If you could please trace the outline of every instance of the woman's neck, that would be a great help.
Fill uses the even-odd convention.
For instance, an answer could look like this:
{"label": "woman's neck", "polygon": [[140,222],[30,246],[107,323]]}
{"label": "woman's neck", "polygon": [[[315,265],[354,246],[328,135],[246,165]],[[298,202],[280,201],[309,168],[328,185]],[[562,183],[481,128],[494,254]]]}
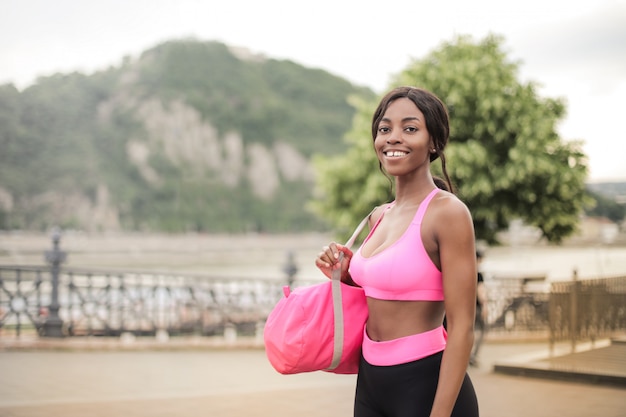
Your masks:
{"label": "woman's neck", "polygon": [[424,198],[436,187],[431,175],[418,181],[415,180],[411,181],[405,181],[404,178],[396,178],[395,206],[408,206],[419,205]]}

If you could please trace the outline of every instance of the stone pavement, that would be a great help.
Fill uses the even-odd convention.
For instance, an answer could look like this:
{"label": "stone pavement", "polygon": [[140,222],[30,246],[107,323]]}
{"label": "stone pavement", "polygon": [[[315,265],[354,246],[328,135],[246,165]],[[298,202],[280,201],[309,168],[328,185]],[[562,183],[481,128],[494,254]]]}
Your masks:
{"label": "stone pavement", "polygon": [[[98,343],[104,348],[57,349],[6,349],[0,352],[0,417],[23,417],[54,416],[64,417],[111,416],[140,417],[156,416],[215,417],[264,416],[280,417],[285,416],[320,417],[351,416],[355,377],[322,373],[283,376],[276,373],[269,365],[262,349],[196,346],[188,349],[139,347],[132,349],[117,349]],[[542,355],[547,352],[546,343],[485,343],[481,356],[481,366],[468,369],[477,391],[482,417],[555,417],[559,416],[578,417],[622,417],[626,415],[626,388],[522,377],[493,373],[495,362]]]}
{"label": "stone pavement", "polygon": [[538,356],[533,358],[527,357],[517,361],[500,361],[494,365],[494,371],[499,373],[561,380],[582,382],[590,384],[601,384],[618,386],[626,389],[626,338],[614,338],[610,340],[601,340],[594,343],[581,343],[573,350],[571,345],[560,345],[561,352],[555,352],[551,355]]}

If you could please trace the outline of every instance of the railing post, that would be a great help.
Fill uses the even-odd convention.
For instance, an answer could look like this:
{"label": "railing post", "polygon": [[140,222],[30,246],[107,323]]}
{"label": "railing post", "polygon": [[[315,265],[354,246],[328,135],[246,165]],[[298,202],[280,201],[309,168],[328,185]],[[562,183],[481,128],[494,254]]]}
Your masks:
{"label": "railing post", "polygon": [[580,286],[580,282],[578,282],[578,274],[576,269],[574,269],[573,274],[572,283],[570,293],[570,327],[569,331],[570,335],[572,352],[574,353],[579,333],[578,306],[579,292]]}
{"label": "railing post", "polygon": [[556,292],[555,283],[551,283],[550,288],[549,301],[548,308],[549,342],[549,354],[551,358],[554,353],[554,348],[556,339],[557,313],[557,299]]}
{"label": "railing post", "polygon": [[52,289],[51,290],[51,301],[48,310],[48,316],[43,325],[42,332],[42,336],[47,337],[55,337],[59,338],[64,336],[63,331],[63,322],[59,314],[60,305],[59,300],[59,277],[60,265],[66,260],[66,253],[59,248],[61,233],[60,229],[54,228],[52,235],[53,247],[51,251],[46,251],[45,256],[46,261],[50,264],[51,280]]}

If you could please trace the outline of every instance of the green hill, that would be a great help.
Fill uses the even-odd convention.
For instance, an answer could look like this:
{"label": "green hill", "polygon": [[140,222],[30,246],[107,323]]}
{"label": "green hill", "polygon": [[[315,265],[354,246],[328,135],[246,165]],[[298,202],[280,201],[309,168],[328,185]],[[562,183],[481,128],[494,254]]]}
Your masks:
{"label": "green hill", "polygon": [[315,153],[329,154],[343,151],[343,134],[350,129],[355,110],[346,101],[351,94],[373,96],[373,92],[322,70],[306,68],[294,62],[263,57],[216,42],[185,40],[165,42],[118,66],[92,74],[59,74],[41,79],[21,92],[12,85],[0,85],[0,229],[22,229],[41,230],[54,225],[94,231],[109,230],[239,232],[254,230],[273,232],[315,230],[324,226],[304,207],[312,195],[313,175],[310,160]]}

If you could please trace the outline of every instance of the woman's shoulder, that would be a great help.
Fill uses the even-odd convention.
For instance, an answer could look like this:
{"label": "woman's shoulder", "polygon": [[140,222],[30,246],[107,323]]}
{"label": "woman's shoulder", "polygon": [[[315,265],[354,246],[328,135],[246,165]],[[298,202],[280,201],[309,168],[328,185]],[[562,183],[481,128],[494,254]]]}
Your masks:
{"label": "woman's shoulder", "polygon": [[444,190],[439,190],[431,202],[429,207],[432,215],[439,221],[444,223],[452,221],[462,221],[471,220],[470,212],[466,204],[454,194]]}
{"label": "woman's shoulder", "polygon": [[385,203],[378,206],[374,207],[369,216],[369,223],[370,227],[371,227],[376,224],[382,215],[385,210],[393,203]]}

